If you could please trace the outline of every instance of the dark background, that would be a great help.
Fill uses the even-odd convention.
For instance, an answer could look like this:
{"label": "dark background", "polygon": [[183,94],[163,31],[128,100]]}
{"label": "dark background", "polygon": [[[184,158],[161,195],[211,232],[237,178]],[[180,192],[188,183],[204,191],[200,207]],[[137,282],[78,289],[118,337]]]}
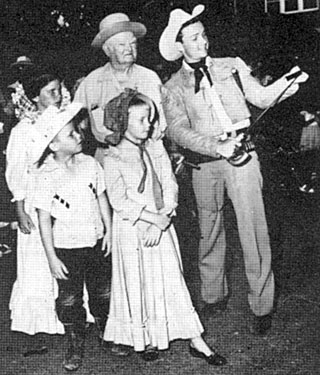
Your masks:
{"label": "dark background", "polygon": [[[320,28],[320,12],[311,12],[294,15],[280,15],[277,2],[269,5],[269,13],[264,13],[264,0],[204,0],[200,1],[188,0],[119,0],[115,1],[87,0],[2,0],[0,7],[0,68],[3,80],[10,80],[8,67],[18,56],[27,55],[39,63],[55,66],[71,83],[106,61],[101,50],[93,50],[90,45],[99,28],[99,22],[108,14],[115,12],[126,12],[132,20],[144,23],[149,31],[139,45],[139,62],[157,71],[162,79],[167,79],[171,72],[177,69],[177,64],[164,62],[158,51],[158,42],[160,35],[168,21],[169,14],[172,9],[180,7],[189,12],[200,2],[206,5],[205,23],[207,27],[211,46],[211,55],[222,56],[240,56],[254,68],[263,64],[263,69],[272,71],[274,75],[280,75],[297,63],[314,76],[319,76],[320,34],[315,28]],[[57,21],[62,14],[67,24],[59,25]]]}

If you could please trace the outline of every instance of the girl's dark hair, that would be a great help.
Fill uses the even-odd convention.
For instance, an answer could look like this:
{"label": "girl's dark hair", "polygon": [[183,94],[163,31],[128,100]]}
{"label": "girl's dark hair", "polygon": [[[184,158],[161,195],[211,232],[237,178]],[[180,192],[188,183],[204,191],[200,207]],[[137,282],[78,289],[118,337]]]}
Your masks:
{"label": "girl's dark hair", "polygon": [[43,73],[32,77],[23,83],[23,87],[26,95],[30,100],[32,100],[40,94],[41,89],[48,85],[51,82],[56,80],[60,81],[60,78],[55,74],[47,73]]}

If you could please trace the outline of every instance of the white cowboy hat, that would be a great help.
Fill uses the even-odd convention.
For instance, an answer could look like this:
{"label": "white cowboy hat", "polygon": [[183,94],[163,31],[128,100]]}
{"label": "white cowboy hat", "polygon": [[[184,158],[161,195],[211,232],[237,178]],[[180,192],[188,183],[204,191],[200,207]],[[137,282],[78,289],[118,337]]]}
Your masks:
{"label": "white cowboy hat", "polygon": [[129,18],[126,14],[122,13],[114,13],[107,16],[100,22],[99,29],[99,33],[95,37],[91,45],[92,47],[101,48],[105,41],[115,34],[123,32],[130,31],[138,38],[142,37],[146,34],[147,30],[145,26],[141,23],[135,22],[131,22]]}
{"label": "white cowboy hat", "polygon": [[178,49],[176,43],[176,39],[181,28],[184,24],[199,16],[205,9],[205,5],[199,4],[193,9],[192,14],[190,14],[181,9],[175,9],[170,13],[169,22],[162,34],[159,41],[159,48],[160,52],[164,59],[170,61],[174,61],[180,58],[182,54]]}
{"label": "white cowboy hat", "polygon": [[40,136],[35,145],[36,150],[32,150],[40,158],[42,154],[46,148],[60,131],[78,114],[83,107],[83,105],[77,102],[73,102],[63,108],[58,108],[52,105],[45,109],[43,113],[39,117],[35,124],[35,127],[38,132]]}
{"label": "white cowboy hat", "polygon": [[10,67],[23,66],[34,66],[34,64],[31,60],[31,59],[26,56],[19,56],[15,62],[10,65]]}

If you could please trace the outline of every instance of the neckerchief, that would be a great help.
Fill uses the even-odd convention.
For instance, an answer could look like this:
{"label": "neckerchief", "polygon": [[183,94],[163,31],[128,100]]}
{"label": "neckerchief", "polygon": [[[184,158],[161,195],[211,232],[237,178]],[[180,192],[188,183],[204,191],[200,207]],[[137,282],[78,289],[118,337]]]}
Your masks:
{"label": "neckerchief", "polygon": [[152,177],[152,186],[155,203],[157,210],[159,210],[164,207],[162,192],[162,188],[158,177],[155,171],[150,155],[145,146],[145,143],[136,143],[124,136],[125,139],[137,147],[138,147],[142,164],[143,171],[143,175],[139,184],[137,190],[140,194],[144,192],[145,187],[145,183],[147,175],[147,166],[144,159],[145,154],[150,164]]}
{"label": "neckerchief", "polygon": [[205,63],[206,58],[202,58],[199,62],[194,63],[190,63],[186,62],[193,70],[194,68],[195,80],[195,93],[199,92],[200,88],[200,83],[204,75],[205,74],[210,84],[211,87],[213,84],[207,65]]}

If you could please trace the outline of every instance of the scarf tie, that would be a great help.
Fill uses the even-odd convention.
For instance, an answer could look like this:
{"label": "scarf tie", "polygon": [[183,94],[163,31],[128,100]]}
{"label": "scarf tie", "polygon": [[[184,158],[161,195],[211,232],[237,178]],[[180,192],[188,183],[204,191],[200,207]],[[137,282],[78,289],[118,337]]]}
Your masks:
{"label": "scarf tie", "polygon": [[208,68],[205,63],[205,57],[198,62],[194,63],[187,63],[190,67],[194,69],[195,81],[195,93],[199,92],[200,90],[200,83],[204,75],[205,74],[210,84],[211,87],[213,84]]}
{"label": "scarf tie", "polygon": [[147,175],[147,166],[144,158],[144,154],[146,156],[149,162],[150,166],[152,181],[152,187],[155,203],[157,210],[159,210],[164,207],[162,188],[158,177],[156,173],[149,153],[146,148],[144,143],[140,144],[134,142],[126,137],[123,137],[128,141],[134,145],[139,148],[141,163],[142,161],[143,174],[137,190],[140,194],[144,192]]}

